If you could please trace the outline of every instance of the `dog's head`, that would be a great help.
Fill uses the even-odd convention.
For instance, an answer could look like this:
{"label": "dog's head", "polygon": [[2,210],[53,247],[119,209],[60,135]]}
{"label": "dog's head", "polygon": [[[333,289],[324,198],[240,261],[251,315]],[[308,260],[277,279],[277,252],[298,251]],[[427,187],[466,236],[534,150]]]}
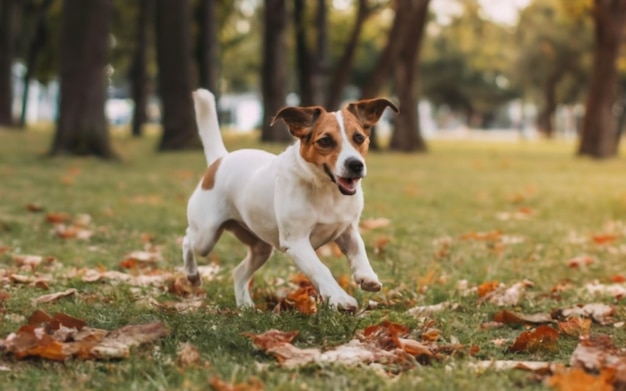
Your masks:
{"label": "dog's head", "polygon": [[300,153],[304,160],[316,166],[321,170],[337,185],[340,192],[345,195],[355,195],[358,183],[366,174],[365,156],[369,145],[370,130],[379,120],[386,107],[390,107],[397,113],[398,109],[392,102],[383,98],[362,100],[348,104],[344,109],[334,112],[327,112],[322,106],[302,107],[287,107],[280,110],[273,119],[272,124],[280,118],[287,124],[292,135],[300,139]]}

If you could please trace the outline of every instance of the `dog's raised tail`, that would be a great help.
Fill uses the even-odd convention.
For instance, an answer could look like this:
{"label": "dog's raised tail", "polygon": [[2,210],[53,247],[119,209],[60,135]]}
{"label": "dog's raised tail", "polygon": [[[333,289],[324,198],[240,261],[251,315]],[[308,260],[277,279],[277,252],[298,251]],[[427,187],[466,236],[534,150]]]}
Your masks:
{"label": "dog's raised tail", "polygon": [[207,163],[209,166],[216,160],[228,153],[223,142],[219,127],[216,103],[214,95],[209,91],[205,89],[199,89],[193,92],[193,96],[195,112],[198,130],[203,146]]}

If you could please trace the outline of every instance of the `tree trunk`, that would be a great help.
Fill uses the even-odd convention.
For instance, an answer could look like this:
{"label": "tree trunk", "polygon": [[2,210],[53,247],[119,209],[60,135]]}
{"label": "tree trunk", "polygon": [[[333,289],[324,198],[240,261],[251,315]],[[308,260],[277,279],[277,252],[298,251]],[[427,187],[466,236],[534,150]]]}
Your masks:
{"label": "tree trunk", "polygon": [[308,46],[306,32],[306,9],[304,0],[294,0],[294,16],[296,47],[296,63],[298,70],[298,78],[300,101],[300,105],[305,106],[309,106],[314,105],[313,79],[314,75],[312,55]]}
{"label": "tree trunk", "polygon": [[364,23],[371,14],[371,12],[367,4],[367,0],[359,0],[359,5],[354,25],[341,57],[335,69],[329,84],[329,88],[326,103],[327,110],[338,110],[342,100],[343,90],[348,83],[353,63],[354,57]]}
{"label": "tree trunk", "polygon": [[220,65],[219,56],[219,42],[216,6],[217,8],[217,0],[201,0],[199,5],[198,14],[198,21],[199,33],[198,40],[197,55],[199,70],[199,85],[203,88],[210,90],[217,98],[219,94],[219,69]]}
{"label": "tree trunk", "polygon": [[94,155],[105,158],[115,157],[110,144],[107,122],[104,110],[106,95],[106,72],[108,61],[108,44],[112,5],[112,0],[95,0],[88,2],[81,0],[64,0],[62,12],[60,70],[60,106],[57,127],[50,154]]}
{"label": "tree trunk", "polygon": [[325,100],[326,87],[328,70],[329,53],[328,32],[328,12],[326,0],[318,0],[315,24],[317,35],[317,50],[314,58],[313,89],[313,104],[318,105],[322,105]]}
{"label": "tree trunk", "polygon": [[287,93],[288,76],[287,69],[287,24],[288,18],[285,0],[265,0],[264,15],[264,29],[262,75],[263,117],[261,141],[284,142],[293,140],[285,124],[280,120],[271,127],[270,124],[276,112],[285,105]]}
{"label": "tree trunk", "polygon": [[13,124],[12,111],[12,102],[13,98],[12,89],[12,71],[13,51],[14,37],[13,24],[14,14],[13,12],[15,3],[14,0],[0,0],[0,125],[10,126]]}
{"label": "tree trunk", "polygon": [[544,105],[538,116],[537,120],[538,130],[548,138],[553,138],[554,134],[554,117],[557,106],[556,91],[557,86],[565,70],[561,68],[557,68],[550,75],[546,81],[543,89],[544,101]]}
{"label": "tree trunk", "polygon": [[587,96],[585,116],[583,122],[582,134],[578,150],[578,155],[585,155],[597,158],[607,158],[617,154],[619,140],[617,136],[617,119],[611,111],[616,99],[617,76],[616,61],[619,51],[621,37],[626,21],[626,2],[622,0],[595,0],[593,14],[595,25],[595,37],[594,60],[589,91]]}
{"label": "tree trunk", "polygon": [[157,53],[159,92],[162,104],[162,120],[163,132],[159,150],[176,150],[200,147],[195,118],[192,97],[190,28],[191,14],[188,0],[157,0],[156,5],[156,21]]}
{"label": "tree trunk", "polygon": [[429,0],[398,0],[398,11],[405,15],[404,23],[408,24],[395,70],[395,88],[399,101],[400,113],[396,116],[395,127],[390,144],[390,150],[409,152],[414,151],[425,152],[427,148],[420,131],[417,92],[417,82],[418,78],[417,65],[425,26],[428,14]]}
{"label": "tree trunk", "polygon": [[152,0],[139,0],[138,9],[136,37],[136,46],[130,71],[129,76],[131,87],[131,95],[134,102],[134,109],[132,121],[132,136],[139,137],[142,133],[142,126],[147,122],[147,87],[148,83],[147,64],[148,35],[149,21],[152,15]]}
{"label": "tree trunk", "polygon": [[29,85],[36,68],[39,56],[46,45],[48,40],[48,32],[47,13],[54,0],[44,0],[36,10],[35,15],[35,28],[32,39],[29,46],[26,58],[26,71],[22,79],[23,89],[20,120],[19,124],[21,128],[26,126],[26,117],[28,108],[29,90]]}

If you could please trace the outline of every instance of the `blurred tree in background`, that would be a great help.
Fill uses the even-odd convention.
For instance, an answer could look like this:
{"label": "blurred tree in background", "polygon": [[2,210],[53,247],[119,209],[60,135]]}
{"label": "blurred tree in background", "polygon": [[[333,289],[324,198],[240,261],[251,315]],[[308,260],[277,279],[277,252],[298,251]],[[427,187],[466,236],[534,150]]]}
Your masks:
{"label": "blurred tree in background", "polygon": [[[261,97],[263,114],[259,124],[261,140],[285,142],[292,139],[283,125],[268,126],[276,111],[287,104],[322,105],[333,111],[349,100],[386,95],[397,101],[402,113],[393,120],[389,146],[393,150],[420,151],[427,150],[420,127],[418,101],[428,101],[432,108],[430,120],[443,121],[453,116],[470,127],[481,128],[521,126],[507,114],[513,102],[538,108],[536,113],[522,109],[522,122],[527,124],[526,115],[536,118],[537,129],[550,138],[559,128],[556,113],[562,107],[585,107],[579,149],[578,153],[600,158],[615,155],[626,117],[626,74],[624,0],[532,0],[521,10],[518,22],[501,22],[486,14],[483,0],[253,0],[184,0],[175,2],[143,0],[112,0],[110,27],[100,59],[105,58],[104,93],[111,97],[135,101],[131,132],[138,136],[157,97],[163,130],[159,149],[178,149],[198,146],[190,91],[201,86],[232,101],[234,94],[254,93]],[[56,80],[62,81],[67,62],[82,63],[82,51],[59,51],[62,39],[70,39],[74,47],[83,47],[85,34],[65,37],[67,19],[61,18],[66,0],[0,0],[0,124],[15,123],[11,110],[11,95],[22,99],[21,122],[25,122],[29,97],[10,88],[35,79],[45,85]],[[71,89],[62,87],[58,118],[61,125],[64,97]],[[20,64],[14,71],[11,83],[11,64]],[[376,147],[378,138],[372,133],[372,147]],[[94,116],[92,129],[101,129]],[[90,153],[88,149],[78,148],[75,153]],[[94,42],[92,50],[103,46]],[[106,102],[94,100],[101,107]]]}

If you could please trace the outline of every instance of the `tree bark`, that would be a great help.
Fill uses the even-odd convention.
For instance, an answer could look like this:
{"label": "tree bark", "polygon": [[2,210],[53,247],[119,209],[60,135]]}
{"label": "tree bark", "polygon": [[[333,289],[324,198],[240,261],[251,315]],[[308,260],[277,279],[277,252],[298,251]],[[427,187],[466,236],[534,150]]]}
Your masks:
{"label": "tree bark", "polygon": [[617,154],[619,140],[617,136],[617,119],[612,111],[616,99],[617,79],[617,69],[616,60],[618,56],[621,38],[626,22],[626,2],[622,0],[594,0],[593,14],[595,26],[595,38],[594,59],[590,85],[586,103],[586,109],[578,154],[599,158],[613,157]]}
{"label": "tree bark", "polygon": [[199,85],[203,88],[210,90],[217,98],[219,94],[219,70],[220,66],[219,55],[219,42],[217,20],[217,0],[201,0],[199,4],[198,15],[198,22],[199,32],[197,50],[197,55],[199,70]]}
{"label": "tree bark", "polygon": [[296,59],[298,71],[298,77],[300,92],[300,104],[303,106],[320,105],[324,103],[324,94],[326,78],[328,54],[327,9],[325,0],[318,0],[315,21],[315,29],[317,33],[316,45],[315,50],[308,48],[307,30],[306,9],[304,0],[294,0],[294,14],[296,46]]}
{"label": "tree bark", "polygon": [[110,144],[107,122],[104,110],[106,95],[106,72],[108,61],[108,37],[112,8],[112,0],[95,0],[88,2],[81,0],[64,0],[62,13],[60,70],[60,106],[57,127],[50,154],[95,155],[104,158],[115,157]]}
{"label": "tree bark", "polygon": [[537,124],[540,132],[544,134],[548,138],[553,138],[554,134],[554,116],[557,106],[556,89],[565,69],[562,68],[556,68],[549,76],[544,85],[543,89],[544,101],[544,105],[537,118]]}
{"label": "tree bark", "polygon": [[338,110],[341,103],[343,91],[345,87],[348,83],[353,64],[354,56],[360,38],[364,23],[371,14],[371,11],[367,4],[367,0],[359,0],[359,5],[354,25],[341,57],[332,75],[327,96],[326,104],[327,110]]}
{"label": "tree bark", "polygon": [[286,37],[288,18],[285,0],[265,0],[264,17],[263,55],[262,72],[263,118],[261,137],[261,141],[284,142],[293,140],[285,124],[280,120],[271,127],[270,124],[276,112],[285,105],[288,81],[287,62],[287,35]]}
{"label": "tree bark", "polygon": [[191,65],[191,53],[190,30],[191,14],[188,0],[157,0],[156,5],[156,21],[157,53],[159,92],[162,104],[162,117],[163,133],[158,150],[176,150],[200,147],[195,118],[192,98]]}
{"label": "tree bark", "polygon": [[14,36],[13,23],[15,0],[0,0],[0,125],[10,126],[13,124],[12,109],[13,94],[12,91],[12,72],[13,50]]}
{"label": "tree bark", "polygon": [[418,79],[417,66],[423,35],[428,13],[429,0],[398,0],[398,10],[403,16],[403,23],[407,24],[406,32],[403,40],[394,74],[395,89],[399,102],[400,111],[395,120],[395,127],[390,144],[390,149],[398,151],[410,152],[415,151],[424,152],[428,149],[420,131],[417,92],[417,83]]}
{"label": "tree bark", "polygon": [[44,0],[36,10],[35,15],[35,30],[27,52],[26,61],[26,71],[22,79],[23,89],[19,126],[23,128],[26,124],[26,118],[28,107],[29,89],[29,85],[37,66],[39,56],[46,45],[48,40],[48,32],[47,13],[54,0]]}
{"label": "tree bark", "polygon": [[131,87],[131,95],[134,102],[134,109],[132,121],[132,136],[139,137],[142,133],[142,127],[147,121],[147,97],[148,93],[147,88],[148,84],[147,63],[148,36],[149,22],[153,13],[152,0],[139,0],[138,9],[136,37],[136,46],[130,71],[129,76]]}

